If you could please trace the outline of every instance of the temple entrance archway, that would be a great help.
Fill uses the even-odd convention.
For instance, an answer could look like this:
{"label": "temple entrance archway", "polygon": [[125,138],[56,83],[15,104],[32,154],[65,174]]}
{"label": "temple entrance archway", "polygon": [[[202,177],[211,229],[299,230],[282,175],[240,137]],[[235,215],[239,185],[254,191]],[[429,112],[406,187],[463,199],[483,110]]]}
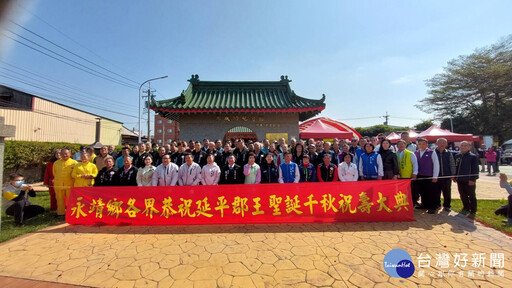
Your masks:
{"label": "temple entrance archway", "polygon": [[224,141],[229,140],[230,140],[233,144],[235,140],[239,139],[243,139],[245,143],[246,142],[250,141],[248,140],[255,142],[257,141],[257,136],[250,128],[243,126],[236,126],[228,130],[224,137]]}

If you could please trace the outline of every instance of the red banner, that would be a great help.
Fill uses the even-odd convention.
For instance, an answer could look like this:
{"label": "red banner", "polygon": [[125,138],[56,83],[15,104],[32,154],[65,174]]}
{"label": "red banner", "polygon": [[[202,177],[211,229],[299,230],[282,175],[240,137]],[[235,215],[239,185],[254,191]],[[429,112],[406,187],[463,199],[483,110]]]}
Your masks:
{"label": "red banner", "polygon": [[65,220],[70,224],[97,225],[152,225],[207,224],[262,223],[353,222],[414,221],[409,180],[388,180],[380,181],[310,183],[288,184],[225,185],[207,186],[145,187],[75,187],[71,189]]}

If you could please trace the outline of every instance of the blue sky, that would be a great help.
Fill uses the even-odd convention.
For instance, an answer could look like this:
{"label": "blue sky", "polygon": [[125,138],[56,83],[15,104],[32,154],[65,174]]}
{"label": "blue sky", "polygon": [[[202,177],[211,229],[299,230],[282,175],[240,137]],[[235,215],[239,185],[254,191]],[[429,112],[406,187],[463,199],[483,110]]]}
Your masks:
{"label": "blue sky", "polygon": [[[422,112],[413,106],[428,94],[424,81],[442,70],[449,60],[495,42],[510,33],[512,1],[216,1],[144,1],[94,0],[82,1],[48,0],[44,1],[17,1],[2,27],[38,42],[84,65],[91,65],[43,41],[8,21],[13,21],[83,57],[132,81],[98,70],[136,86],[148,79],[164,75],[170,78],[152,82],[151,87],[157,89],[156,99],[176,97],[187,85],[191,74],[199,74],[201,80],[279,80],[280,75],[288,75],[293,89],[300,96],[317,99],[326,94],[326,108],[320,116],[338,119],[354,127],[381,124],[385,113],[390,113],[390,125],[411,126],[434,116]],[[18,37],[4,30],[0,43],[0,82],[61,99],[57,101],[124,122],[127,128],[137,127],[138,90],[113,83],[68,66],[14,42],[5,36]],[[48,92],[56,88],[43,86],[51,82],[40,83],[11,72],[20,71],[7,64],[56,80],[72,87],[65,95]],[[36,88],[25,83],[38,84]]]}

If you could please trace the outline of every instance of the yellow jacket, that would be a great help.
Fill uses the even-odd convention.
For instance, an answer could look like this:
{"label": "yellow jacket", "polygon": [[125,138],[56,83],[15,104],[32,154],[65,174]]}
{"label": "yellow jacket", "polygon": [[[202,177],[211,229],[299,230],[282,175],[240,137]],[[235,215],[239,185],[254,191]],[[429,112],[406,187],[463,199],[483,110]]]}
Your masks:
{"label": "yellow jacket", "polygon": [[60,159],[54,162],[53,168],[54,180],[54,186],[59,189],[66,187],[73,187],[74,180],[72,177],[73,167],[79,163],[71,158],[66,161]]}
{"label": "yellow jacket", "polygon": [[85,163],[81,163],[77,164],[74,168],[72,174],[73,179],[74,177],[74,187],[76,187],[93,186],[94,182],[94,179],[88,179],[82,178],[82,176],[87,175],[91,175],[92,177],[96,177],[98,173],[98,171],[96,165],[90,162]]}

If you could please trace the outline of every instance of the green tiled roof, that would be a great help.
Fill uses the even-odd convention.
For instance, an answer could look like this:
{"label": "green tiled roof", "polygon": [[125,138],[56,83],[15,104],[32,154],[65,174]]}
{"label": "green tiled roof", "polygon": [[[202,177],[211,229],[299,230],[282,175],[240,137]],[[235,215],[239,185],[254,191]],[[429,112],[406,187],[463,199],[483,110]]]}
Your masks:
{"label": "green tiled roof", "polygon": [[246,127],[242,126],[237,126],[232,128],[226,133],[251,133],[254,132],[250,129]]}
{"label": "green tiled roof", "polygon": [[243,113],[299,113],[300,122],[314,116],[322,111],[325,107],[325,94],[320,100],[309,99],[298,96],[290,87],[288,77],[282,75],[280,81],[243,81],[239,82],[229,81],[200,81],[198,75],[192,75],[188,88],[184,91],[178,97],[160,101],[152,101],[151,105],[151,109],[162,116],[173,119],[184,113],[230,113],[234,112]]}

